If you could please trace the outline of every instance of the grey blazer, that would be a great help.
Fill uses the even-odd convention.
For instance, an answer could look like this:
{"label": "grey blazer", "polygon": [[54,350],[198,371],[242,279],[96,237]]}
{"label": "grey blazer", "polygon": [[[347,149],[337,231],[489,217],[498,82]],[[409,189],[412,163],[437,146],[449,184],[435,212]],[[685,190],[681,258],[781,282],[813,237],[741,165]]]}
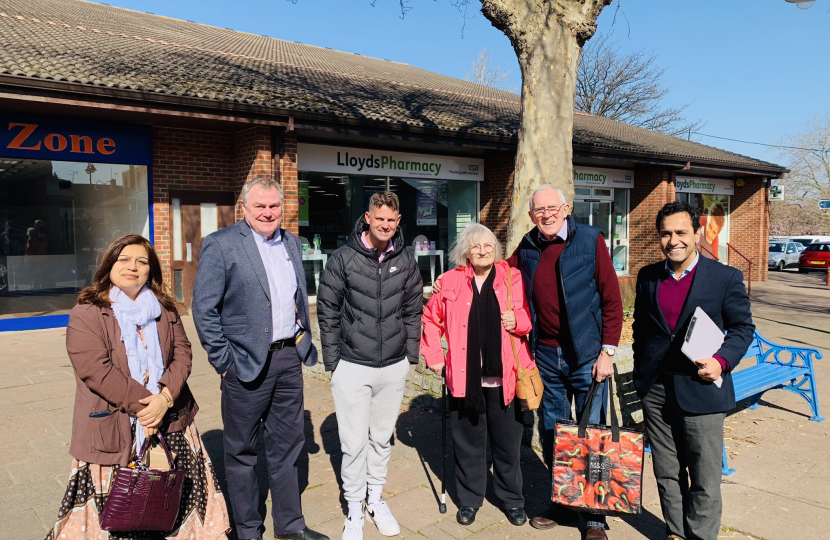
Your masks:
{"label": "grey blazer", "polygon": [[[239,380],[250,382],[259,375],[267,359],[272,338],[271,297],[265,269],[250,226],[243,220],[207,236],[202,244],[198,271],[193,292],[192,311],[199,338],[208,355],[208,359],[218,373],[223,374],[233,363]],[[296,346],[298,354],[306,366],[316,365],[318,354],[311,338],[307,290],[301,255],[301,244],[297,237],[283,229],[279,230],[297,276],[295,305],[304,334],[299,338]]]}

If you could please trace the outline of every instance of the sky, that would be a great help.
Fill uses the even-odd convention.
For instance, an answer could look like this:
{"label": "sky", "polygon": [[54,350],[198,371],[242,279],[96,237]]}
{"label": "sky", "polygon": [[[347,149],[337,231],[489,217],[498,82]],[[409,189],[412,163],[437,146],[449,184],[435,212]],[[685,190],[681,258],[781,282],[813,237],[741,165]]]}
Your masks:
{"label": "sky", "polygon": [[[656,65],[666,70],[663,81],[670,89],[665,106],[689,105],[685,112],[687,118],[706,122],[700,133],[733,139],[771,144],[785,144],[786,138],[803,132],[811,118],[830,116],[830,0],[819,0],[810,10],[802,10],[784,0],[618,0],[601,14],[597,28],[624,52],[641,50],[656,56]],[[465,78],[482,48],[490,50],[492,64],[510,72],[509,85],[520,89],[521,78],[515,54],[507,38],[474,9],[465,27],[451,0],[410,0],[411,10],[402,19],[398,0],[351,0],[236,0],[232,2],[213,0],[107,0],[110,5],[344,51],[403,63],[457,78]],[[697,136],[701,143],[784,165],[787,159],[778,149]]]}

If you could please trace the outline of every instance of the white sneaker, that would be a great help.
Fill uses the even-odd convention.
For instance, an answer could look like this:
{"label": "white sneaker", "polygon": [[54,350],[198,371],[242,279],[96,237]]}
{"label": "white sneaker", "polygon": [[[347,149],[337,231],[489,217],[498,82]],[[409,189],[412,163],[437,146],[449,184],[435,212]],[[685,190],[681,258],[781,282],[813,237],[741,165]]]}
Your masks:
{"label": "white sneaker", "polygon": [[369,521],[375,524],[382,535],[387,536],[395,536],[400,534],[400,526],[392,514],[386,502],[382,498],[379,502],[367,504],[365,513]]}
{"label": "white sneaker", "polygon": [[342,540],[363,540],[363,530],[364,520],[362,516],[357,520],[353,520],[347,517],[344,524],[344,528],[342,536]]}

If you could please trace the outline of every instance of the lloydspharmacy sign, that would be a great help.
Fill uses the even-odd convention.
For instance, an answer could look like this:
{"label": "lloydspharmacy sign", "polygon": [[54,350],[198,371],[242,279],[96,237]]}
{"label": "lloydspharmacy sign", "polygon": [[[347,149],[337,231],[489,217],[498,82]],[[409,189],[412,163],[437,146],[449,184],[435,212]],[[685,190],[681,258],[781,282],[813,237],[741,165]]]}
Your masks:
{"label": "lloydspharmacy sign", "polygon": [[377,150],[308,144],[300,143],[298,147],[298,170],[305,171],[327,172],[348,175],[377,175],[435,180],[465,180],[482,181],[484,174],[484,163],[483,159],[415,154],[395,151]]}
{"label": "lloydspharmacy sign", "polygon": [[696,193],[709,194],[734,195],[734,181],[726,179],[694,178],[684,177],[678,177],[675,181],[676,193]]}
{"label": "lloydspharmacy sign", "polygon": [[627,170],[585,168],[580,166],[574,166],[573,171],[573,182],[575,186],[581,187],[593,186],[613,188],[632,188],[634,184],[633,171]]}

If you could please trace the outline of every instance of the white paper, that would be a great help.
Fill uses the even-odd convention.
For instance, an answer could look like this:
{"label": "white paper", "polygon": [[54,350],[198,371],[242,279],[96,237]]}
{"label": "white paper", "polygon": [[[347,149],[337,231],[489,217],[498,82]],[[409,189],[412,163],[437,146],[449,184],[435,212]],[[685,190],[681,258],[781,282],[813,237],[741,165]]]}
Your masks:
{"label": "white paper", "polygon": [[[697,307],[693,315],[690,325],[684,338],[684,342],[681,349],[684,354],[694,363],[698,360],[708,358],[712,358],[719,349],[723,343],[725,336],[721,330],[701,308]],[[723,381],[722,376],[713,382],[719,389]]]}

